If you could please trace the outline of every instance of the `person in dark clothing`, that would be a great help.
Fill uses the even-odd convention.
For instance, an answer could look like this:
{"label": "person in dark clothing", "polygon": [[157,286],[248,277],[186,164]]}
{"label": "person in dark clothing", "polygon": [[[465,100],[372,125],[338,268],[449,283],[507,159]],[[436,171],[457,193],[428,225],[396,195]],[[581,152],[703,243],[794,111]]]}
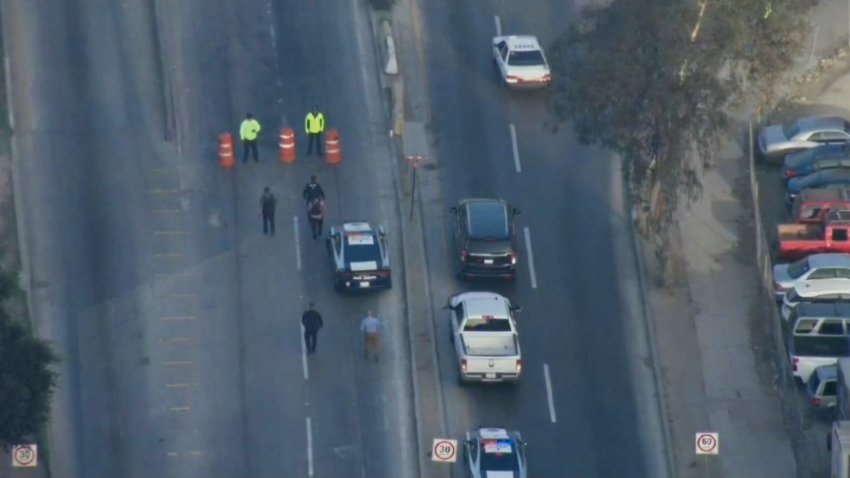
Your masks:
{"label": "person in dark clothing", "polygon": [[263,224],[263,233],[266,234],[275,235],[275,222],[274,218],[276,203],[277,202],[275,196],[270,191],[269,187],[265,187],[262,195],[260,199],[261,213]]}
{"label": "person in dark clothing", "polygon": [[323,321],[321,316],[318,311],[316,311],[313,303],[310,303],[308,309],[303,314],[301,320],[304,332],[304,339],[306,348],[308,353],[315,353],[316,349],[318,331],[323,327]]}
{"label": "person in dark clothing", "polygon": [[314,199],[317,198],[324,200],[325,196],[324,192],[320,184],[317,183],[316,176],[312,175],[309,182],[305,185],[302,194],[302,196],[308,204]]}
{"label": "person in dark clothing", "polygon": [[319,198],[313,198],[307,207],[308,219],[311,226],[312,236],[315,241],[322,235],[324,212],[325,214],[325,201]]}

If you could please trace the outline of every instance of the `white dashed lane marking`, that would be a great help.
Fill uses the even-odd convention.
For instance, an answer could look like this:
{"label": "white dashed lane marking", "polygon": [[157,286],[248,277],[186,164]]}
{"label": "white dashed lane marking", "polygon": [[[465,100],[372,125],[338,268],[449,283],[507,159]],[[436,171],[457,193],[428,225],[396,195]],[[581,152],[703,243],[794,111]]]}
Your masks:
{"label": "white dashed lane marking", "polygon": [[527,253],[527,258],[526,260],[528,264],[531,284],[532,289],[537,289],[537,281],[533,258],[533,255],[531,243],[531,237],[529,228],[525,226],[524,231],[525,242]]}
{"label": "white dashed lane marking", "polygon": [[512,146],[512,150],[516,173],[521,173],[521,167],[519,154],[518,149],[516,130],[515,126],[512,122],[509,126],[510,135]]}

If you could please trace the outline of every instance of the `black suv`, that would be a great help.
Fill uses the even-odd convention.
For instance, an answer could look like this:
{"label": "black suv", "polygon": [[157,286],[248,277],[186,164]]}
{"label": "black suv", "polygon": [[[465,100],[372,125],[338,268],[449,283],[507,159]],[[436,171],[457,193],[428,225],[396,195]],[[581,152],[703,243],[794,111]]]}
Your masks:
{"label": "black suv", "polygon": [[516,258],[514,217],[521,212],[502,199],[465,199],[460,201],[456,207],[451,207],[450,211],[455,217],[453,231],[455,251],[455,270],[458,277],[462,278],[485,277],[495,277],[511,279],[515,278]]}

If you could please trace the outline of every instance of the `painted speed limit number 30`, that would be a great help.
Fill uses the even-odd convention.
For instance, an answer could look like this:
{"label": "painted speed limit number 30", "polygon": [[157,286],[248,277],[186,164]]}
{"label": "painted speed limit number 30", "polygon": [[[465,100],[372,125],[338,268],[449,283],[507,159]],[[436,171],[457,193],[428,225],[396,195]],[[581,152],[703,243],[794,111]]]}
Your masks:
{"label": "painted speed limit number 30", "polygon": [[697,455],[719,455],[719,434],[712,432],[699,432],[695,434],[695,451]]}
{"label": "painted speed limit number 30", "polygon": [[17,445],[12,448],[12,467],[37,467],[37,445],[33,444],[28,444],[26,445]]}

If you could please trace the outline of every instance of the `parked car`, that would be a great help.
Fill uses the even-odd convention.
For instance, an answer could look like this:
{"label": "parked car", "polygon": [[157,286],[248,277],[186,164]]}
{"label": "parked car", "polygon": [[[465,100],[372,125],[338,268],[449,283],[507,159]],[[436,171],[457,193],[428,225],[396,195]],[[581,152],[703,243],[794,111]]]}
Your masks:
{"label": "parked car", "polygon": [[801,316],[795,322],[788,337],[787,348],[792,375],[804,385],[808,384],[811,377],[819,367],[835,365],[841,357],[848,357],[848,327],[850,327],[850,318],[833,316]]}
{"label": "parked car", "polygon": [[373,228],[368,222],[362,221],[344,223],[340,226],[335,226],[330,229],[326,244],[331,260],[334,286],[336,290],[357,289],[392,288],[392,279],[389,255],[385,233],[383,227]]}
{"label": "parked car", "polygon": [[844,315],[849,310],[847,302],[850,301],[850,284],[844,279],[827,279],[809,284],[797,284],[785,294],[781,309],[781,316],[787,322],[791,323],[805,315],[797,309],[807,303],[805,312],[813,314],[820,312],[824,314],[828,313]]}
{"label": "parked car", "polygon": [[850,122],[841,117],[831,116],[815,116],[801,119],[788,125],[771,125],[764,128],[758,135],[758,149],[762,157],[766,159],[779,159],[788,154],[816,147],[823,144],[834,143],[843,143],[850,140]]}
{"label": "parked car", "polygon": [[832,252],[850,253],[850,211],[831,211],[827,214],[824,224],[820,225],[814,224],[782,224],[777,226],[777,234],[779,242],[779,256],[785,260],[796,260],[812,254]]}
{"label": "parked car", "polygon": [[454,258],[456,275],[461,278],[490,277],[511,279],[515,278],[517,260],[514,219],[521,212],[504,200],[476,198],[477,199],[464,199],[449,210],[454,215],[453,240],[455,249]]}
{"label": "parked car", "polygon": [[786,202],[790,207],[801,191],[808,189],[814,189],[836,187],[846,187],[850,186],[850,169],[827,169],[810,174],[806,176],[789,179],[786,186]]}
{"label": "parked car", "polygon": [[819,146],[806,150],[795,153],[788,154],[785,158],[784,163],[784,176],[786,179],[797,177],[805,176],[821,170],[843,168],[850,168],[850,143],[846,143],[827,144]]}
{"label": "parked car", "polygon": [[527,478],[527,467],[525,450],[526,444],[518,431],[510,431],[500,428],[482,428],[466,432],[463,444],[463,461],[467,468],[465,476],[472,478]]}
{"label": "parked car", "polygon": [[544,52],[536,37],[529,35],[512,35],[510,36],[497,36],[492,39],[492,55],[503,84],[510,88],[539,88],[548,86],[551,82],[551,73]]}
{"label": "parked car", "polygon": [[799,223],[803,223],[822,224],[825,220],[827,213],[833,210],[850,210],[850,187],[838,187],[836,188],[814,189],[805,189],[797,195],[792,206],[791,214],[794,222]]}
{"label": "parked car", "polygon": [[815,282],[831,279],[846,279],[850,285],[850,254],[838,253],[824,253],[811,255],[792,263],[776,264],[773,268],[773,280],[775,296],[777,300],[781,301],[788,290],[792,289],[796,284],[801,284],[805,287]]}
{"label": "parked car", "polygon": [[821,409],[831,408],[836,405],[838,384],[838,365],[825,365],[817,368],[811,375],[806,387],[806,394],[811,406]]}

